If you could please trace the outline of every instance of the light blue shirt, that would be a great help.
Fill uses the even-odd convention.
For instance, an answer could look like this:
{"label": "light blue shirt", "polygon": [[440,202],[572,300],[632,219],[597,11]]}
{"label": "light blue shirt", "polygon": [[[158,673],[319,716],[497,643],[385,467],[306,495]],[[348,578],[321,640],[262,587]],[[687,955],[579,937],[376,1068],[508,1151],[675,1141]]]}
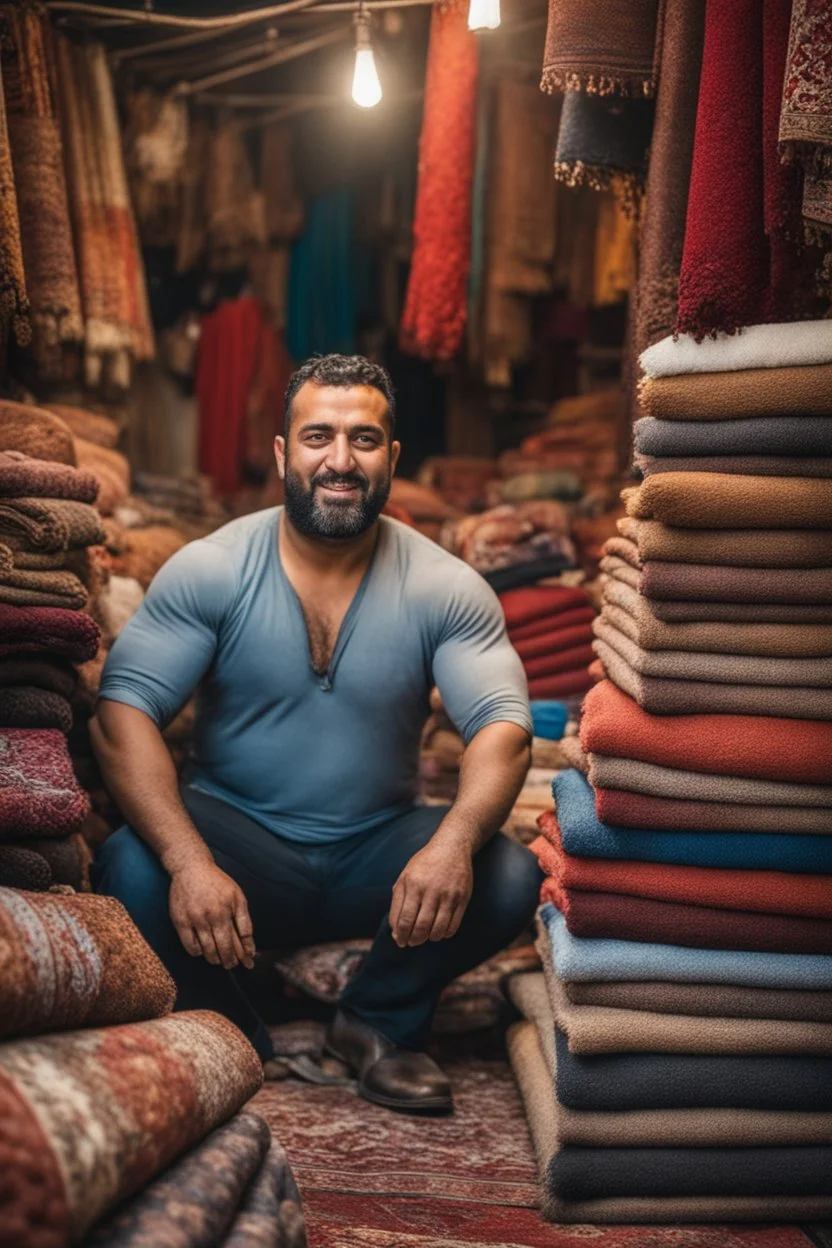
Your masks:
{"label": "light blue shirt", "polygon": [[327,673],[323,677],[313,669],[303,608],[282,567],[277,543],[278,507],[241,518],[176,553],[157,574],[142,605],[113,646],[103,674],[99,697],[137,707],[164,728],[198,687],[196,720],[188,782],[232,805],[277,834],[312,845],[335,841],[377,826],[411,806],[417,798],[420,735],[429,712],[429,691],[437,683],[447,710],[466,742],[491,722],[508,721],[532,733],[526,681],[520,660],[508,640],[499,600],[477,572],[412,529],[383,516],[375,553],[342,625]]}

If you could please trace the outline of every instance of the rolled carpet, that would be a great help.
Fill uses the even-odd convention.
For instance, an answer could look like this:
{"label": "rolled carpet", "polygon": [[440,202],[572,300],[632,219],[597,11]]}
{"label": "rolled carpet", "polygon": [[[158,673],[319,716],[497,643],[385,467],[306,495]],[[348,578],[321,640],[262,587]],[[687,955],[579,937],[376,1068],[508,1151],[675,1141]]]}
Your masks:
{"label": "rolled carpet", "polygon": [[638,519],[657,520],[667,525],[698,529],[724,528],[757,529],[772,527],[780,529],[811,528],[832,529],[832,480],[736,476],[701,473],[668,473],[650,477],[639,486],[625,489],[622,493],[628,515]]}
{"label": "rolled carpet", "polygon": [[9,729],[0,729],[0,837],[2,841],[35,838],[59,838],[70,834],[80,825],[89,810],[89,801],[86,794],[78,785],[64,735],[57,729]]}
{"label": "rolled carpet", "polygon": [[635,671],[643,675],[680,680],[708,681],[726,683],[816,687],[822,689],[832,687],[832,658],[768,658],[752,655],[699,652],[692,650],[660,650],[644,649],[614,625],[605,612],[593,622],[592,630],[595,637],[617,651]]}
{"label": "rolled carpet", "polygon": [[[746,1147],[750,1146],[832,1144],[832,1115],[825,1113],[741,1110],[654,1110],[607,1114],[571,1110],[555,1101],[557,1141],[562,1145],[571,1144],[593,1147]],[[508,982],[509,995],[522,1014],[537,1027],[539,1045],[554,1081],[556,1077],[556,1056],[553,1020],[544,978],[540,972],[513,975]]]}
{"label": "rolled carpet", "polygon": [[832,364],[832,322],[824,320],[752,325],[735,334],[719,334],[699,342],[690,334],[669,335],[650,346],[638,358],[645,375],[652,378],[697,373],[735,373],[739,371],[825,364]]}
{"label": "rolled carpet", "polygon": [[832,600],[832,568],[757,569],[722,566],[695,566],[680,562],[647,560],[643,565],[638,586],[639,592],[651,599],[680,599],[725,602],[740,602],[794,604],[806,603],[829,604]]}
{"label": "rolled carpet", "polygon": [[[562,1223],[599,1224],[644,1223],[794,1222],[828,1218],[832,1212],[832,1196],[803,1197],[785,1196],[739,1197],[614,1198],[566,1203],[554,1196],[549,1183],[549,1167],[557,1146],[556,1099],[555,1085],[540,1047],[535,1026],[530,1023],[517,1023],[510,1029],[507,1037],[510,1061],[521,1093],[541,1173],[541,1212],[545,1220]],[[726,1225],[725,1235],[732,1233]]]}
{"label": "rolled carpet", "polygon": [[644,521],[628,516],[617,522],[619,531],[636,544],[641,560],[670,560],[700,565],[717,564],[741,567],[772,568],[807,568],[832,566],[832,532],[808,529],[793,531],[761,527],[754,530],[736,528],[730,529],[693,530],[669,526],[656,521]]}
{"label": "rolled carpet", "polygon": [[83,612],[60,608],[16,607],[0,604],[0,658],[18,658],[30,653],[41,653],[82,663],[93,659],[98,651],[101,635],[98,626],[90,616]]}
{"label": "rolled carpet", "polygon": [[267,1154],[271,1138],[269,1128],[263,1119],[252,1113],[242,1112],[214,1131],[138,1194],[119,1212],[93,1231],[85,1242],[86,1248],[150,1248],[151,1244],[173,1248],[211,1248],[225,1241],[225,1234],[230,1228],[248,1187],[254,1181]]}
{"label": "rolled carpet", "polygon": [[[828,416],[764,417],[718,421],[676,421],[645,417],[636,421],[633,428],[635,449],[639,454],[655,456],[740,455],[829,456],[832,452],[832,418]],[[807,460],[804,475],[815,477],[811,464]]]}
{"label": "rolled carpet", "polygon": [[607,893],[565,889],[560,891],[555,902],[563,913],[569,932],[577,937],[651,942],[700,948],[730,949],[765,952],[832,954],[832,921],[681,904]]}
{"label": "rolled carpet", "polygon": [[[676,472],[709,472],[748,476],[804,476],[806,472],[806,460],[797,456],[783,455],[685,455],[661,456],[634,454],[634,464],[645,477],[655,473]],[[812,459],[811,471],[813,477],[832,478],[832,457],[817,456]]]}
{"label": "rolled carpet", "polygon": [[699,773],[636,760],[624,760],[591,752],[589,775],[593,786],[612,787],[660,797],[676,797],[694,800],[748,804],[794,805],[820,808],[832,812],[832,786],[801,784]]}
{"label": "rolled carpet", "polygon": [[68,736],[72,726],[72,711],[69,702],[62,695],[33,686],[21,686],[4,688],[0,701],[0,727],[37,728],[56,728]]}
{"label": "rolled carpet", "polygon": [[99,485],[92,473],[61,463],[37,459],[14,450],[0,451],[0,497],[41,497],[55,499],[68,499],[90,504],[95,504]]}
{"label": "rolled carpet", "polygon": [[779,989],[829,992],[832,987],[832,965],[828,957],[820,955],[701,949],[645,942],[578,938],[569,934],[564,917],[552,903],[544,903],[538,913],[538,921],[551,945],[554,970],[563,983],[590,982],[656,981],[683,984],[720,984],[735,988]]}
{"label": "rolled carpet", "polygon": [[0,659],[0,689],[19,685],[29,685],[58,694],[67,699],[71,699],[77,684],[77,674],[75,668],[67,661],[47,657],[23,655],[15,658]]}
{"label": "rolled carpet", "polygon": [[670,721],[648,714],[608,680],[591,689],[585,700],[580,727],[581,741],[585,751],[625,757],[688,770],[763,779],[822,784],[830,782],[829,760],[832,755],[832,725],[761,717],[708,715],[678,717]]}
{"label": "rolled carpet", "polygon": [[273,1138],[271,1147],[256,1177],[246,1193],[230,1230],[223,1244],[224,1248],[307,1248],[305,1222],[300,1194],[284,1150]]}
{"label": "rolled carpet", "polygon": [[[785,686],[732,685],[714,682],[661,679],[642,675],[634,670],[617,651],[597,638],[593,647],[603,663],[604,674],[639,704],[644,710],[657,715],[686,715],[719,713],[744,716],[760,716],[804,719],[818,722],[832,718],[829,695],[824,689]],[[684,625],[670,625],[667,627],[688,627]]]}
{"label": "rolled carpet", "polygon": [[829,415],[829,395],[832,384],[832,364],[811,366],[753,369],[714,374],[690,374],[652,379],[643,377],[638,388],[639,403],[646,415],[669,420],[718,420],[765,416]]}
{"label": "rolled carpet", "polygon": [[820,991],[781,990],[716,984],[679,983],[635,980],[615,982],[571,982],[563,985],[569,999],[578,1003],[710,1017],[715,1016],[804,1019],[832,1023],[832,993]]}
{"label": "rolled carpet", "polygon": [[174,983],[121,904],[113,898],[90,895],[59,895],[23,892],[0,888],[0,940],[4,953],[0,968],[0,986],[5,1006],[0,1025],[0,1037],[40,1034],[44,1032],[142,1021],[168,1013],[173,1008],[176,992]]}
{"label": "rolled carpet", "polygon": [[47,1231],[53,1243],[79,1242],[93,1224],[238,1110],[263,1082],[262,1065],[250,1044],[227,1019],[207,1011],[194,1011],[152,1021],[17,1040],[0,1046],[0,1148],[5,1159],[2,1216],[4,1224],[18,1227],[19,1243],[44,1242]]}
{"label": "rolled carpet", "polygon": [[530,586],[526,588],[507,591],[499,596],[509,631],[539,620],[547,620],[551,617],[578,609],[584,609],[591,605],[584,589],[555,586]]}
{"label": "rolled carpet", "polygon": [[65,499],[16,498],[0,500],[0,532],[8,545],[19,544],[26,548],[49,552],[75,549],[104,543],[105,537],[98,511],[88,504]]}
{"label": "rolled carpet", "polygon": [[729,832],[828,834],[832,831],[830,812],[821,808],[805,808],[789,806],[764,806],[657,797],[613,788],[595,787],[596,814],[604,823],[636,828],[671,829],[694,832],[704,831]]}
{"label": "rolled carpet", "polygon": [[[832,873],[832,838],[825,836],[769,833],[764,836],[734,832],[730,833],[684,832],[620,828],[602,823],[597,817],[592,787],[580,772],[572,769],[556,774],[552,784],[558,817],[549,812],[541,816],[540,829],[557,841],[558,829],[564,853],[571,856],[707,868],[720,868],[779,873],[811,873],[812,883],[823,881],[830,894],[828,899],[829,917],[832,917],[832,881],[817,873]],[[827,917],[825,908],[814,917]]]}

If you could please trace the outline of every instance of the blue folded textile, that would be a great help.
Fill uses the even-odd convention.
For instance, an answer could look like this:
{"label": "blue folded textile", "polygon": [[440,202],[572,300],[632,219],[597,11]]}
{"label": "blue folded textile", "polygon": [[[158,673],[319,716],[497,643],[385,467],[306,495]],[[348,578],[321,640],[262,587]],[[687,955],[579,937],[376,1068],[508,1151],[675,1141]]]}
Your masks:
{"label": "blue folded textile", "polygon": [[565,703],[552,700],[534,700],[530,703],[535,736],[551,740],[561,740],[570,713]]}
{"label": "blue folded textile", "polygon": [[770,870],[815,874],[832,873],[832,836],[819,835],[693,832],[635,830],[604,824],[597,818],[593,790],[584,776],[575,769],[556,774],[552,787],[564,849],[575,856],[696,866]]}
{"label": "blue folded textile", "polygon": [[648,417],[636,421],[634,428],[635,449],[638,453],[656,456],[698,456],[745,455],[828,456],[832,453],[832,420],[829,416],[765,417],[719,421],[687,421],[665,420]]}
{"label": "blue folded textile", "polygon": [[610,981],[657,981],[726,984],[748,987],[817,990],[832,990],[832,955],[788,954],[715,950],[608,939],[578,938],[569,932],[563,916],[552,903],[545,903],[539,911],[551,943],[554,968],[559,978],[567,982]]}

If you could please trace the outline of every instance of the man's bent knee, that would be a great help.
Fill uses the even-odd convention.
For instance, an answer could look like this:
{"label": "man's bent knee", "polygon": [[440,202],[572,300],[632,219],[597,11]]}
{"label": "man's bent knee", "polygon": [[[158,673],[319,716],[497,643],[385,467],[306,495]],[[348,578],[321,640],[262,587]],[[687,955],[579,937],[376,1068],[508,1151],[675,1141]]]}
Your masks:
{"label": "man's bent knee", "polygon": [[107,839],[100,849],[91,868],[91,879],[96,892],[115,897],[122,902],[131,913],[161,897],[167,902],[169,878],[158,858],[131,828],[124,826]]}
{"label": "man's bent knee", "polygon": [[540,887],[544,878],[535,856],[525,847],[499,833],[489,846],[488,869],[480,883],[483,893],[482,899],[494,923],[500,926],[501,931],[517,935],[531,922],[539,902]]}

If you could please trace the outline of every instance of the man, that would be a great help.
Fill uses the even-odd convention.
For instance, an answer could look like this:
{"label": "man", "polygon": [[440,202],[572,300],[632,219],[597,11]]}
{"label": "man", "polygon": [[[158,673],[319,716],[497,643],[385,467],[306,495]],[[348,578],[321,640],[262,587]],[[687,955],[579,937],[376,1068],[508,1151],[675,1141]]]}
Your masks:
{"label": "man", "polygon": [[[528,765],[531,724],[524,673],[507,639],[498,600],[477,573],[414,531],[381,515],[400,450],[394,438],[394,399],[388,374],[360,357],[329,356],[308,361],[292,378],[286,395],[286,436],[275,439],[277,464],[285,485],[285,506],[243,517],[180,551],[163,568],[109,656],[91,732],[108,786],[129,823],[106,842],[94,869],[97,890],[120,898],[177,983],[179,1008],[215,1008],[247,1032],[264,1061],[272,1054],[268,1034],[240,985],[257,946],[265,949],[375,936],[370,954],[344,994],[328,1036],[328,1050],[356,1070],[362,1095],[392,1109],[445,1111],[452,1105],[448,1080],[424,1051],[438,995],[448,982],[506,946],[533,917],[541,876],[531,853],[497,833],[516,798]],[[434,681],[466,742],[458,799],[451,808],[416,806],[419,742]],[[198,703],[191,762],[180,786],[160,732],[198,686]]]}

